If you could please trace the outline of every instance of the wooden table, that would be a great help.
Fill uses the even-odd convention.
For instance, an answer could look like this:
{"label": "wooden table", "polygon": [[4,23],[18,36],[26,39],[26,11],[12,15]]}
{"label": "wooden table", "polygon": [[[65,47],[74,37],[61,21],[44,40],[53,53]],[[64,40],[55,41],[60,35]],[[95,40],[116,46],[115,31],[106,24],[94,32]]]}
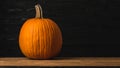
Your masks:
{"label": "wooden table", "polygon": [[0,58],[0,66],[44,66],[42,67],[46,66],[50,66],[48,67],[55,66],[59,66],[57,67],[62,66],[120,66],[120,58],[112,57],[105,57],[107,58],[103,57],[57,57],[53,59],[49,60],[31,60],[24,57],[13,57],[9,58],[7,57],[4,57]]}

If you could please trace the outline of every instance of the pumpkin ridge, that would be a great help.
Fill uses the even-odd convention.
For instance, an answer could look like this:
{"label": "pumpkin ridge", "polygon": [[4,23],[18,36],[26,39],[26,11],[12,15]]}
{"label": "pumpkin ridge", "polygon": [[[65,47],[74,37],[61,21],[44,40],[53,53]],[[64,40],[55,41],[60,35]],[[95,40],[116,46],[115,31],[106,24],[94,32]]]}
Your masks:
{"label": "pumpkin ridge", "polygon": [[34,40],[33,38],[34,42],[34,45],[32,46],[35,46],[34,49],[35,50],[34,53],[37,58],[38,56],[38,52],[37,54],[38,50],[37,52],[38,48],[38,42],[37,44],[38,40],[38,27],[37,20],[39,19],[34,19],[35,26],[34,27],[35,31],[34,32],[35,36],[34,34]]}
{"label": "pumpkin ridge", "polygon": [[40,23],[41,22],[37,22],[38,24],[38,54],[40,57],[40,38],[39,33],[40,25],[39,27]]}
{"label": "pumpkin ridge", "polygon": [[35,23],[36,25],[35,21],[35,20],[34,18],[34,23],[33,21],[34,24],[33,24],[32,24],[33,28],[32,39],[32,44],[33,52],[33,56],[35,56],[34,53],[35,55],[35,50],[34,43],[34,39],[35,29],[34,25]]}
{"label": "pumpkin ridge", "polygon": [[49,42],[50,40],[50,54],[52,54],[52,48],[53,40],[52,40],[54,37],[52,28],[52,24],[50,23],[46,20],[46,22],[47,22],[49,26],[49,30],[50,36],[49,35],[50,39]]}
{"label": "pumpkin ridge", "polygon": [[[28,49],[27,48],[25,49],[28,50],[28,56],[30,55],[31,51],[30,49],[31,49],[32,44],[29,43],[33,41],[32,40],[28,40],[28,45],[26,47],[29,47]],[[28,29],[32,31],[30,32],[29,30],[28,34],[31,39],[32,37],[32,35],[31,37],[29,33],[33,34],[31,33],[33,33],[33,29],[31,30],[30,28]],[[28,22],[31,27],[34,27],[30,25],[32,24],[32,23],[30,21]],[[30,47],[28,46],[30,45]],[[33,21],[33,20],[32,19],[32,21]]]}
{"label": "pumpkin ridge", "polygon": [[43,47],[41,50],[41,52],[42,58],[46,56],[44,55],[45,53],[45,41],[44,40],[45,34],[44,30],[45,28],[43,20],[41,18],[41,23],[43,27],[44,28],[41,28],[42,35],[43,37],[41,41],[43,41],[41,46]]}
{"label": "pumpkin ridge", "polygon": [[[28,44],[26,44],[27,46],[28,47],[30,43],[29,42],[28,38],[26,38]],[[27,50],[25,46],[25,51],[26,49],[29,53],[28,54],[29,57],[30,53],[29,48]],[[27,23],[31,26],[32,23],[30,21]],[[29,31],[25,32],[28,33]],[[28,35],[30,34],[26,34]],[[26,27],[26,29],[27,29],[27,28]],[[32,31],[33,31],[33,30],[32,29]],[[28,37],[29,37],[30,36],[28,36]]]}
{"label": "pumpkin ridge", "polygon": [[[45,26],[44,29],[45,31],[46,29],[45,34],[46,36],[44,37],[44,41],[46,41],[45,44],[45,48],[47,49],[44,49],[44,54],[48,55],[47,54],[47,51],[45,50],[49,49],[47,47],[48,42],[49,43],[48,37],[45,37],[48,36],[49,36],[48,31],[50,29],[46,28],[48,27],[46,22],[43,20]],[[45,58],[47,57],[45,56],[44,56]],[[47,43],[47,44],[46,45],[46,43]]]}
{"label": "pumpkin ridge", "polygon": [[51,26],[53,31],[53,36],[52,41],[53,39],[52,44],[53,45],[55,45],[54,47],[52,46],[52,48],[53,52],[52,50],[53,54],[52,56],[56,55],[55,54],[55,51],[54,51],[56,44],[55,46],[56,41],[55,43],[55,37],[56,39],[55,34],[56,34],[57,36],[56,31],[54,27],[54,23],[52,21],[52,24],[49,20],[48,18],[46,21],[51,23]]}
{"label": "pumpkin ridge", "polygon": [[[47,20],[46,20],[50,25],[51,27],[51,31],[53,32],[50,32],[52,37],[51,40],[53,40],[55,36],[54,32],[55,34],[55,31],[53,27],[53,23],[52,23]],[[53,48],[54,43],[53,45],[53,41],[51,41],[51,52],[52,54],[54,49]],[[55,46],[56,46],[56,45],[55,44]]]}
{"label": "pumpkin ridge", "polygon": [[[29,53],[25,53],[28,52],[29,52],[27,48],[26,50],[26,46],[28,46],[27,43],[29,43],[29,42],[26,38],[25,36],[26,36],[28,32],[27,33],[26,32],[24,36],[23,34],[25,31],[26,27],[25,26],[30,24],[28,20],[23,24],[24,26],[23,25],[20,31],[19,42],[21,46],[20,45],[20,49],[22,49],[22,54],[23,52],[25,56],[28,56]],[[25,47],[24,48],[23,43],[25,43],[25,40],[27,40]],[[23,37],[23,38],[22,39],[22,37]],[[25,51],[26,52],[24,52],[24,51]]]}
{"label": "pumpkin ridge", "polygon": [[[51,44],[52,40],[51,40],[53,36],[52,37],[51,31],[52,33],[51,27],[51,23],[47,22],[47,20],[44,20],[45,23],[46,21],[46,26],[47,32],[45,33],[49,36],[45,38],[47,39],[46,40],[49,45],[46,46],[48,50],[47,52],[46,50],[46,55],[47,53],[49,57],[52,52],[51,50],[52,42]],[[48,46],[49,46],[49,47],[48,48]]]}
{"label": "pumpkin ridge", "polygon": [[[53,20],[47,19],[47,21],[52,22],[54,29],[56,29],[56,30],[54,30],[58,38],[57,39],[58,41],[54,43],[54,46],[55,44],[60,44],[57,46],[57,48],[55,48],[61,50],[62,47],[61,47],[61,44],[62,42],[58,42],[61,41],[61,38],[60,37],[62,36],[60,29],[58,28],[59,26],[54,21],[52,21]],[[56,52],[54,55],[56,55],[57,53],[61,51],[56,50],[56,51],[53,51]],[[56,31],[56,30],[58,30]],[[58,46],[60,46],[58,47]],[[56,38],[56,37],[55,38]],[[58,52],[57,51],[58,51]]]}
{"label": "pumpkin ridge", "polygon": [[[40,56],[42,56],[42,44],[43,42],[41,41],[41,37],[42,35],[41,35],[42,34],[42,29],[43,27],[41,26],[42,25],[42,21],[41,20],[38,20],[38,21],[40,25],[39,25],[39,32],[41,32],[41,33],[39,33],[39,47],[40,49],[39,49],[39,54],[40,54]],[[39,57],[39,59],[42,57]]]}

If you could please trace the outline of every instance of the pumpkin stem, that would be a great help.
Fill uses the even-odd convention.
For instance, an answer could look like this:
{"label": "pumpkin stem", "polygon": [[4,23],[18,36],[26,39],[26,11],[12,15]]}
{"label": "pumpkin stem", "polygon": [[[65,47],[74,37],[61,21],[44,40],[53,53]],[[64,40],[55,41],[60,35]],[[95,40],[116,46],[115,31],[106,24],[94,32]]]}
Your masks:
{"label": "pumpkin stem", "polygon": [[43,18],[43,14],[42,9],[40,4],[36,4],[35,6],[36,12],[36,14],[35,18]]}

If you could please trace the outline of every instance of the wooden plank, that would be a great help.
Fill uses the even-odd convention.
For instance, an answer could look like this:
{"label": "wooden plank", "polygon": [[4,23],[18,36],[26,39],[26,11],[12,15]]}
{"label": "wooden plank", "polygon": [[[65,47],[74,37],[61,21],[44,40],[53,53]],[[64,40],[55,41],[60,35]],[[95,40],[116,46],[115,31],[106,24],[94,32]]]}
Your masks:
{"label": "wooden plank", "polygon": [[6,57],[2,57],[4,58],[0,58],[0,66],[44,66],[42,67],[47,66],[51,66],[49,67],[54,66],[120,66],[120,58],[112,57],[57,57],[53,59],[49,60],[34,60],[28,59],[24,57],[10,57],[12,58]]}

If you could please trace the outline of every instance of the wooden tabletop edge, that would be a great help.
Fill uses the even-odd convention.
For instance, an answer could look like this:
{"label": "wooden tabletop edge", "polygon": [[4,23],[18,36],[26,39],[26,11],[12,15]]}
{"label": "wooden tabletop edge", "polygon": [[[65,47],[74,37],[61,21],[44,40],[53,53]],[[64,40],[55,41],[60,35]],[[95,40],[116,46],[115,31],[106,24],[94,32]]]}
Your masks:
{"label": "wooden tabletop edge", "polygon": [[25,57],[1,57],[0,60],[0,66],[43,66],[41,67],[47,66],[51,67],[52,66],[120,66],[120,57],[55,57],[54,59],[46,60],[32,60]]}

